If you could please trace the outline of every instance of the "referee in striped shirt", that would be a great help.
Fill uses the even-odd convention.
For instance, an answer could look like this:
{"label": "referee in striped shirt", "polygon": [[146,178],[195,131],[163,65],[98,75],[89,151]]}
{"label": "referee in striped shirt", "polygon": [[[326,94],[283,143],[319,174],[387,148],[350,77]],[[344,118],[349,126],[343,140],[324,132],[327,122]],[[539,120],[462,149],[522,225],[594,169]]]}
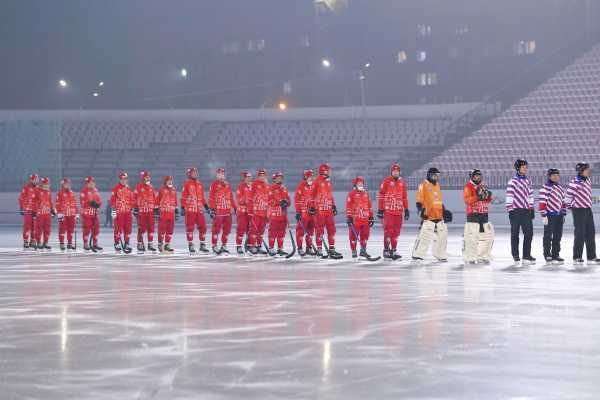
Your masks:
{"label": "referee in striped shirt", "polygon": [[508,211],[511,228],[511,252],[515,263],[519,263],[521,260],[519,256],[519,236],[521,229],[523,233],[523,265],[534,264],[536,259],[531,256],[531,247],[533,236],[533,220],[535,216],[533,191],[531,181],[527,178],[528,162],[522,159],[515,160],[514,166],[516,173],[508,183],[506,193],[506,210]]}

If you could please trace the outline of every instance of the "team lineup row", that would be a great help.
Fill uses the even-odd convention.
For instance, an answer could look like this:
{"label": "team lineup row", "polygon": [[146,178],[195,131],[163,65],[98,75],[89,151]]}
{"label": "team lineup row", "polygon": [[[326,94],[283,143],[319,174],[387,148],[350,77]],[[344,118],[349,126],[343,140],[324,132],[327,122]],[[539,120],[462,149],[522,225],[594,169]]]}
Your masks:
{"label": "team lineup row", "polygon": [[[112,190],[110,202],[114,224],[114,247],[117,252],[131,253],[130,240],[133,217],[137,219],[137,248],[140,252],[157,250],[154,246],[154,229],[158,221],[158,252],[172,252],[171,243],[175,222],[180,216],[184,218],[189,251],[195,254],[194,231],[198,230],[199,252],[207,254],[205,212],[212,218],[211,241],[213,254],[229,253],[227,247],[228,237],[232,229],[232,215],[236,216],[235,242],[237,254],[289,256],[283,249],[285,235],[289,228],[288,215],[291,199],[280,172],[275,172],[269,185],[266,170],[258,169],[255,180],[248,171],[242,171],[241,180],[234,194],[222,168],[217,169],[207,197],[196,168],[189,168],[179,198],[171,176],[164,177],[162,185],[157,190],[152,186],[150,173],[142,170],[139,183],[132,190],[126,171],[119,174],[119,181]],[[99,225],[98,212],[103,202],[93,177],[87,177],[79,196],[79,206],[69,178],[64,178],[53,202],[49,179],[31,174],[19,197],[20,212],[23,217],[23,248],[48,249],[52,216],[58,217],[60,250],[73,249],[76,223],[80,214],[84,249],[95,252],[103,249],[98,244]],[[560,244],[566,210],[571,208],[575,223],[574,261],[583,264],[582,253],[585,244],[588,260],[596,262],[589,165],[581,162],[576,168],[578,174],[564,191],[560,184],[560,171],[553,169],[548,170],[548,182],[540,189],[539,210],[544,221],[544,257],[547,262],[562,263]],[[306,170],[294,194],[296,228],[295,241],[290,229],[291,242],[299,254],[338,259],[343,257],[335,248],[335,220],[337,210],[331,183],[331,167],[322,163],[316,177],[312,170]],[[446,223],[452,221],[452,213],[444,207],[438,169],[431,167],[416,193],[416,207],[422,222],[412,253],[412,262],[422,262],[431,244],[433,256],[439,261],[446,262],[447,230]],[[494,239],[494,228],[487,218],[492,195],[482,180],[481,170],[470,171],[464,190],[467,220],[464,229],[464,258],[467,263],[489,263]],[[519,253],[519,232],[524,233],[523,264],[536,262],[530,253],[533,234],[534,204],[532,183],[527,177],[527,161],[518,159],[515,163],[516,175],[509,181],[506,194],[511,230],[511,249],[515,263],[522,262]],[[377,217],[383,220],[384,242],[383,258],[393,260],[402,259],[396,250],[403,222],[409,218],[407,187],[401,176],[400,164],[392,164],[389,176],[384,178],[377,193]],[[374,219],[373,206],[363,178],[357,175],[346,198],[346,214],[352,256],[375,260],[367,253],[367,244]],[[268,227],[267,240],[262,240]]]}

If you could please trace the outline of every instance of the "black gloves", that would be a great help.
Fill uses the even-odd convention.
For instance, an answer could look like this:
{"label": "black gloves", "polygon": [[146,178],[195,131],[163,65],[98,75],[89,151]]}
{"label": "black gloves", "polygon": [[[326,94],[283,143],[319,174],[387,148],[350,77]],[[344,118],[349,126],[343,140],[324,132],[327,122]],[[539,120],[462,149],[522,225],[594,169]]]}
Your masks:
{"label": "black gloves", "polygon": [[31,211],[32,218],[36,219],[35,218],[37,217],[37,213],[35,211]]}
{"label": "black gloves", "polygon": [[336,216],[337,214],[337,208],[334,204],[332,207],[333,215]]}
{"label": "black gloves", "polygon": [[384,214],[384,210],[378,209],[377,212],[377,218],[382,219],[383,219]]}
{"label": "black gloves", "polygon": [[535,216],[535,212],[534,209],[529,209],[529,215],[531,220],[534,220]]}
{"label": "black gloves", "polygon": [[296,221],[300,221],[301,219],[301,213],[296,213],[296,217],[295,215]]}
{"label": "black gloves", "polygon": [[410,216],[410,214],[409,209],[405,209],[404,212],[404,220],[407,221],[409,220]]}
{"label": "black gloves", "polygon": [[22,209],[20,209],[19,212],[21,216],[24,216],[25,215],[25,211]]}
{"label": "black gloves", "polygon": [[211,219],[214,219],[216,215],[216,213],[215,209],[210,208],[208,212]]}
{"label": "black gloves", "polygon": [[447,223],[452,222],[453,218],[453,216],[452,212],[444,208],[443,213],[443,219],[445,223]]}
{"label": "black gloves", "polygon": [[374,222],[375,222],[373,217],[369,217],[369,220],[368,221],[369,227],[373,227],[374,226]]}
{"label": "black gloves", "polygon": [[316,209],[313,207],[309,207],[308,210],[309,215],[315,215],[316,213]]}
{"label": "black gloves", "polygon": [[54,218],[56,215],[56,211],[53,209],[51,209],[51,214]]}
{"label": "black gloves", "polygon": [[210,213],[210,209],[208,205],[206,204],[204,204],[204,210],[208,213]]}
{"label": "black gloves", "polygon": [[97,209],[100,208],[100,204],[97,202],[93,200],[89,202],[90,207],[95,208],[93,209]]}
{"label": "black gloves", "polygon": [[136,207],[132,209],[132,212],[133,216],[137,217],[139,214],[139,209]]}
{"label": "black gloves", "polygon": [[177,207],[174,211],[175,220],[177,221],[179,218],[179,210]]}
{"label": "black gloves", "polygon": [[185,208],[183,207],[181,207],[181,216],[185,216]]}
{"label": "black gloves", "polygon": [[353,218],[351,217],[347,217],[347,224],[348,226],[352,226],[353,224]]}
{"label": "black gloves", "polygon": [[158,208],[154,208],[154,215],[155,217],[159,217],[160,215],[160,209]]}
{"label": "black gloves", "polygon": [[281,208],[285,210],[289,205],[288,201],[286,199],[282,199],[280,202],[280,204]]}

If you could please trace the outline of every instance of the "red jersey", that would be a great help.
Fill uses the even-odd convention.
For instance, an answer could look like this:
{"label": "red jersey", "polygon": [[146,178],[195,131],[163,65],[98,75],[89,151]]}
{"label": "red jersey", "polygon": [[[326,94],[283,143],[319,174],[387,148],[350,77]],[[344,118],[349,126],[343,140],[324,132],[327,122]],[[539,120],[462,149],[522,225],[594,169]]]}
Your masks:
{"label": "red jersey", "polygon": [[248,213],[254,215],[266,217],[268,213],[269,199],[269,188],[266,182],[259,180],[255,180],[252,184],[251,191],[248,204]]}
{"label": "red jersey", "polygon": [[175,211],[177,208],[177,190],[173,187],[169,187],[164,185],[159,189],[157,199],[158,207],[160,208],[161,216],[166,215],[174,217]]}
{"label": "red jersey", "polygon": [[313,194],[314,188],[314,184],[309,185],[306,180],[302,180],[298,185],[295,192],[294,197],[294,203],[295,209],[297,213],[308,214],[308,210],[310,207],[314,207]]}
{"label": "red jersey", "polygon": [[92,216],[97,215],[97,209],[91,207],[90,202],[95,201],[101,206],[102,202],[99,191],[95,188],[92,189],[84,186],[80,193],[80,198],[81,214],[88,215]]}
{"label": "red jersey", "polygon": [[224,180],[216,180],[212,182],[209,191],[209,198],[208,202],[209,208],[214,209],[217,215],[227,215],[231,214],[232,208],[235,209],[235,205],[231,188],[228,182]]}
{"label": "red jersey", "polygon": [[36,189],[36,194],[34,211],[39,215],[49,215],[53,209],[52,194],[50,190],[39,188]]}
{"label": "red jersey", "polygon": [[238,210],[238,213],[248,213],[248,203],[251,192],[252,184],[247,184],[242,181],[238,186],[236,193],[236,198]]}
{"label": "red jersey", "polygon": [[381,183],[377,196],[377,201],[378,209],[393,215],[403,215],[404,211],[408,206],[407,190],[405,181],[401,178],[396,179],[392,176],[388,176]]}
{"label": "red jersey", "polygon": [[270,186],[269,191],[269,208],[268,213],[269,217],[273,217],[278,218],[287,217],[287,211],[284,211],[280,204],[282,200],[286,200],[289,206],[290,204],[290,197],[287,188],[282,184],[275,184],[275,183]]}
{"label": "red jersey", "polygon": [[37,192],[37,187],[29,182],[28,184],[24,185],[18,199],[20,209],[27,211],[32,211],[34,210]]}
{"label": "red jersey", "polygon": [[62,214],[65,216],[75,216],[77,213],[77,203],[75,193],[70,189],[68,190],[62,189],[57,192],[55,204],[57,213]]}
{"label": "red jersey", "polygon": [[135,203],[140,213],[151,213],[157,206],[156,193],[152,185],[144,182],[140,182],[136,187],[134,193]]}
{"label": "red jersey", "polygon": [[136,201],[134,192],[127,186],[119,183],[113,187],[110,202],[112,209],[119,213],[130,213],[132,209],[136,206]]}
{"label": "red jersey", "polygon": [[192,179],[188,179],[184,184],[181,195],[181,205],[186,211],[191,212],[196,212],[203,211],[204,205],[206,204],[203,185],[199,180]]}
{"label": "red jersey", "polygon": [[466,206],[466,213],[467,215],[475,213],[482,214],[487,214],[489,211],[489,205],[493,199],[491,197],[485,200],[481,200],[478,198],[477,191],[482,185],[481,183],[476,185],[470,180],[465,186],[463,192],[464,201]]}
{"label": "red jersey", "polygon": [[316,178],[314,182],[313,199],[317,213],[323,215],[333,215],[333,208],[335,205],[335,200],[333,194],[331,180],[323,175],[321,175]]}
{"label": "red jersey", "polygon": [[355,224],[368,222],[369,218],[373,217],[372,205],[369,193],[366,190],[362,191],[355,189],[348,193],[346,204],[346,213],[347,217],[353,218]]}

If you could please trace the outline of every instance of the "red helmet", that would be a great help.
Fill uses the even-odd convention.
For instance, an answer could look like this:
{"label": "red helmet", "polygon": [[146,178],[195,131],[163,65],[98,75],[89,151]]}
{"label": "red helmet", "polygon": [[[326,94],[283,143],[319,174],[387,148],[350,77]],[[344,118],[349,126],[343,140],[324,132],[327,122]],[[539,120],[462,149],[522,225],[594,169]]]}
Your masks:
{"label": "red helmet", "polygon": [[165,184],[169,181],[172,181],[173,179],[173,177],[171,176],[164,176],[163,181]]}
{"label": "red helmet", "polygon": [[251,178],[252,176],[250,172],[246,170],[242,171],[241,171],[240,175],[242,179],[244,179],[249,177]]}
{"label": "red helmet", "polygon": [[399,164],[398,163],[394,163],[391,167],[390,169],[390,173],[394,172],[392,171],[396,171],[400,172],[401,170],[401,168]]}
{"label": "red helmet", "polygon": [[63,177],[61,181],[61,185],[70,184],[71,182],[70,178],[66,177]]}
{"label": "red helmet", "polygon": [[364,178],[361,176],[357,176],[352,180],[352,184],[353,186],[357,186],[360,182],[361,183],[364,185]]}
{"label": "red helmet", "polygon": [[87,184],[91,182],[95,182],[94,177],[90,176],[89,176],[85,178],[85,183]]}
{"label": "red helmet", "polygon": [[257,176],[266,176],[267,174],[267,173],[266,169],[262,168],[259,168],[257,172]]}
{"label": "red helmet", "polygon": [[273,172],[272,178],[273,180],[279,177],[283,178],[283,173],[279,171],[278,171],[274,173]]}
{"label": "red helmet", "polygon": [[321,175],[325,174],[325,173],[330,171],[330,165],[326,163],[319,165],[319,174]]}
{"label": "red helmet", "polygon": [[225,173],[225,169],[221,167],[220,167],[216,169],[216,173],[218,174],[221,173]]}
{"label": "red helmet", "polygon": [[141,179],[150,178],[151,176],[150,172],[146,170],[142,171],[141,170],[140,175]]}
{"label": "red helmet", "polygon": [[310,169],[306,169],[305,171],[304,169],[303,175],[304,179],[306,179],[313,176],[313,171]]}
{"label": "red helmet", "polygon": [[40,183],[43,185],[49,184],[50,182],[48,177],[43,177],[42,179],[41,177]]}
{"label": "red helmet", "polygon": [[195,167],[191,167],[187,169],[187,175],[190,179],[195,171],[197,175],[198,173],[198,169]]}
{"label": "red helmet", "polygon": [[123,172],[125,171],[121,172],[120,172],[118,177],[119,177],[120,181],[122,179],[128,179],[128,175],[127,172]]}
{"label": "red helmet", "polygon": [[33,183],[39,180],[39,176],[37,174],[33,173],[34,174],[29,175],[29,180],[32,184]]}

